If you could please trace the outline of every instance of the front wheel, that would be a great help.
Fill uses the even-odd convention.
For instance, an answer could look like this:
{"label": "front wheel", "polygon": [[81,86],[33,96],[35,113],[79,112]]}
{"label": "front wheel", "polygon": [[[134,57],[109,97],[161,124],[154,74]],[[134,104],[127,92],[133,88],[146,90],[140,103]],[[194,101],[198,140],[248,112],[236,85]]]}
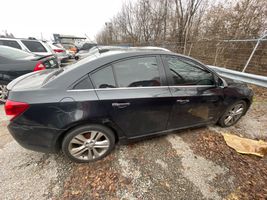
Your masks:
{"label": "front wheel", "polygon": [[111,152],[115,145],[115,139],[114,134],[109,128],[99,125],[88,125],[86,126],[82,126],[75,129],[71,131],[67,134],[63,140],[62,146],[62,150],[65,155],[71,160],[75,162],[90,162],[95,161],[101,159],[107,155]]}
{"label": "front wheel", "polygon": [[228,107],[228,108],[222,116],[218,122],[220,126],[224,127],[228,127],[233,125],[236,124],[245,113],[247,109],[247,103],[245,101],[241,100],[239,101]]}

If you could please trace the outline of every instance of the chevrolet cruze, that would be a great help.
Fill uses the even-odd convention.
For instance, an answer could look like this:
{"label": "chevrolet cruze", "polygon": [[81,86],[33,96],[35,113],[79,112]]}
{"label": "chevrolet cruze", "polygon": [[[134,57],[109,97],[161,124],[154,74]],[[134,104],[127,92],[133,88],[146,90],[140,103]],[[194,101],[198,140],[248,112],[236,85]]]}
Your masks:
{"label": "chevrolet cruze", "polygon": [[175,130],[212,124],[218,124],[223,127],[227,127],[233,125],[246,113],[252,102],[253,92],[243,83],[221,77],[216,73],[203,64],[191,58],[166,51],[137,51],[115,51],[91,56],[63,69],[34,72],[17,78],[8,85],[8,99],[5,105],[5,110],[10,119],[8,129],[17,142],[24,147],[33,150],[45,152],[56,152],[60,150],[71,160],[77,162],[89,162],[103,158],[111,152],[117,142],[123,143],[145,137],[163,134]]}

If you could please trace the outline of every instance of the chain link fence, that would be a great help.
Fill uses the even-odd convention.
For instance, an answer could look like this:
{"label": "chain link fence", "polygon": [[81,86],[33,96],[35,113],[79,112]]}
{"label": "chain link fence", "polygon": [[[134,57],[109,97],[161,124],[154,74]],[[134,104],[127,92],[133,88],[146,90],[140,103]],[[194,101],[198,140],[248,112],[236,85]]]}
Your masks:
{"label": "chain link fence", "polygon": [[[239,71],[242,71],[256,44],[257,40],[253,41],[200,41],[183,43],[179,43],[174,41],[160,42],[155,42],[136,44],[129,43],[111,44],[108,45],[144,46],[156,46],[166,48],[174,52],[190,56],[199,60],[204,63],[208,65],[212,65],[222,67]],[[260,42],[252,58],[247,67],[246,72],[261,75],[267,76],[267,41],[265,40]]]}

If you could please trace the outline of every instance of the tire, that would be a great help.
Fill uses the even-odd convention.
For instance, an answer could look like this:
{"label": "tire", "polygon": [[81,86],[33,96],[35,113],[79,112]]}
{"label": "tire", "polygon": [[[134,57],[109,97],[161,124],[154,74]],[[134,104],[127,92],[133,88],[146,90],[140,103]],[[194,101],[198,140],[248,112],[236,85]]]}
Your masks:
{"label": "tire", "polygon": [[81,126],[67,133],[67,134],[63,140],[62,145],[62,150],[65,156],[69,158],[72,162],[84,163],[91,162],[102,159],[110,153],[114,149],[115,145],[115,136],[112,130],[104,126],[100,125],[88,125],[84,126]]}
{"label": "tire", "polygon": [[[221,127],[229,127],[237,123],[246,112],[247,110],[247,103],[245,101],[241,100],[236,102],[235,103],[228,107],[224,113],[219,120],[218,123]],[[242,107],[242,111],[240,110]]]}

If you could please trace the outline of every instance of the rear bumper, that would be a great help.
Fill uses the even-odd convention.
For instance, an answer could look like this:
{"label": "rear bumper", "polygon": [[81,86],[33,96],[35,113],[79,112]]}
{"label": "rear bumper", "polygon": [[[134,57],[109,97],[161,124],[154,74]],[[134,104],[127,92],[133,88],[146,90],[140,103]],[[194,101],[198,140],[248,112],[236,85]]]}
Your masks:
{"label": "rear bumper", "polygon": [[59,151],[60,150],[60,146],[58,142],[58,137],[62,134],[64,130],[53,129],[45,127],[38,127],[23,125],[19,125],[13,122],[12,122],[8,125],[8,129],[11,134],[16,141],[23,147],[30,150],[48,153],[55,153]]}

